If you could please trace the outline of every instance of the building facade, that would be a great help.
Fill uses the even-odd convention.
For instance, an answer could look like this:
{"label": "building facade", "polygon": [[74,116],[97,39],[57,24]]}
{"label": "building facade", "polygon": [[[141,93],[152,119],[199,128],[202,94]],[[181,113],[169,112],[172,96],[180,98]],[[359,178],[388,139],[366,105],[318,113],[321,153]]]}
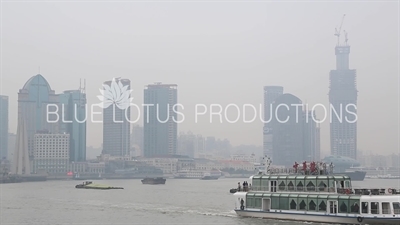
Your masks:
{"label": "building facade", "polygon": [[[103,154],[108,154],[112,156],[125,156],[130,154],[130,150],[131,146],[130,141],[130,108],[123,109],[119,108],[116,104],[112,104],[103,110]],[[118,78],[114,80],[119,84],[120,82],[123,87],[127,86],[127,90],[131,89],[130,88],[130,79],[125,79]],[[103,84],[111,87],[113,81],[107,81]]]}
{"label": "building facade", "polygon": [[9,103],[8,96],[0,95],[0,161],[4,159],[8,159],[8,130],[9,114],[8,116],[9,108]]}
{"label": "building facade", "polygon": [[273,140],[273,158],[272,162],[274,165],[291,166],[297,161],[303,160],[304,156],[304,119],[302,109],[302,101],[297,97],[291,94],[285,93],[276,99],[273,105],[273,111],[277,114],[272,118]]}
{"label": "building facade", "polygon": [[70,162],[82,162],[86,161],[86,122],[87,118],[86,107],[86,95],[83,88],[79,90],[71,90],[65,91],[61,94],[59,94],[60,107],[60,118],[62,118],[60,121],[60,132],[70,134],[69,143],[70,150],[69,154],[70,158]]}
{"label": "building facade", "polygon": [[279,86],[265,86],[264,89],[264,116],[263,137],[263,154],[270,157],[271,158],[273,158],[273,133],[272,120],[275,115],[274,111],[273,110],[273,104],[276,99],[283,94],[283,87]]}
{"label": "building facade", "polygon": [[133,125],[132,130],[131,136],[131,140],[132,146],[134,153],[135,156],[143,156],[143,134],[143,127],[138,125]]}
{"label": "building facade", "polygon": [[310,161],[319,161],[320,159],[320,128],[319,123],[317,123],[316,115],[314,111],[305,111],[303,112],[304,118],[303,120],[304,124],[304,155],[303,159],[309,162]]}
{"label": "building facade", "polygon": [[144,112],[144,156],[149,157],[159,155],[173,155],[177,153],[177,112],[179,108],[174,108],[177,103],[177,84],[166,84],[156,83],[151,85],[147,85],[144,90],[144,105],[145,103]]}
{"label": "building facade", "polygon": [[34,173],[39,173],[46,172],[52,174],[65,174],[69,171],[70,151],[70,134],[59,134],[41,133],[37,133],[34,137],[35,143],[34,147],[35,149],[35,153],[33,163],[33,169]]}
{"label": "building facade", "polygon": [[356,109],[357,101],[356,74],[356,70],[349,69],[349,62],[350,46],[346,44],[340,45],[339,44],[335,47],[336,61],[336,69],[330,71],[330,85],[329,98],[331,109],[338,113],[339,116],[331,112],[332,116],[332,120],[330,124],[330,138],[331,154],[337,156],[343,156],[357,159],[357,123],[356,119],[357,107]]}
{"label": "building facade", "polygon": [[[18,120],[24,119],[27,133],[28,143],[28,149],[30,160],[33,160],[34,150],[34,135],[38,132],[44,132],[58,133],[58,128],[57,115],[53,114],[47,115],[47,110],[55,112],[58,104],[58,97],[52,89],[46,79],[42,75],[38,74],[30,78],[25,84],[22,89],[19,90],[18,95]],[[48,122],[50,121],[56,121],[54,122]]]}

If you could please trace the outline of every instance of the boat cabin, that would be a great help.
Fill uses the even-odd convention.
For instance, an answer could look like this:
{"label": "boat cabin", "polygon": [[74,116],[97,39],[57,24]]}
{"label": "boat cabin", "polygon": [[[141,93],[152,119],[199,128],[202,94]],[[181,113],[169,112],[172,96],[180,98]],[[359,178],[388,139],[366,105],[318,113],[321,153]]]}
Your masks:
{"label": "boat cabin", "polygon": [[273,192],[271,193],[280,192],[317,192],[340,193],[345,193],[350,194],[352,191],[351,181],[348,176],[328,175],[255,175],[251,177],[252,182],[251,191],[256,192]]}

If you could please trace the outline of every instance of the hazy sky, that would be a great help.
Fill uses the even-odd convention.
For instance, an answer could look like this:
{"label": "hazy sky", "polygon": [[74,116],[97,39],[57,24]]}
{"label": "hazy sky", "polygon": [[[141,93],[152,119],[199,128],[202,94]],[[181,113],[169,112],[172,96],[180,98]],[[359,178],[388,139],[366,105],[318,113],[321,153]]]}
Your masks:
{"label": "hazy sky", "polygon": [[[284,91],[295,95],[310,105],[321,103],[328,107],[329,71],[335,68],[334,48],[337,40],[333,31],[340,23],[342,15],[347,14],[342,29],[347,31],[351,47],[350,67],[357,70],[358,106],[358,148],[365,151],[378,151],[385,154],[399,151],[399,2],[286,2],[172,2],[158,2],[2,2],[1,94],[10,96],[10,132],[16,132],[17,92],[31,76],[36,75],[40,65],[40,71],[57,93],[70,89],[78,89],[80,77],[86,79],[88,104],[98,103],[99,89],[103,81],[118,77],[129,78],[132,83],[134,103],[142,104],[144,86],[157,81],[178,84],[178,101],[184,105],[185,122],[179,125],[179,131],[191,131],[195,133],[229,139],[233,145],[246,144],[262,145],[262,123],[258,120],[252,124],[217,122],[209,123],[209,118],[202,115],[200,123],[194,123],[194,105],[202,103],[209,105],[213,103],[225,105],[230,103],[260,105],[263,101],[263,85],[279,85],[284,87]],[[102,124],[88,124],[87,145],[101,146]],[[329,122],[321,125],[322,152],[329,152]],[[318,111],[317,116],[321,118],[323,112]]]}

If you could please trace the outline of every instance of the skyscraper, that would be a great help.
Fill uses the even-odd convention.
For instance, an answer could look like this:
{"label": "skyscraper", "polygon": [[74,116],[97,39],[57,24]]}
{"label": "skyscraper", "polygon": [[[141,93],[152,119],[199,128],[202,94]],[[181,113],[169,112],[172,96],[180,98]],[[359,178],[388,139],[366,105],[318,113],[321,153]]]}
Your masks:
{"label": "skyscraper", "polygon": [[[343,156],[357,159],[357,124],[356,117],[357,107],[356,109],[357,101],[356,76],[356,70],[352,69],[349,69],[349,59],[350,47],[347,43],[347,38],[345,44],[339,44],[335,47],[336,61],[336,69],[330,71],[330,84],[329,99],[332,110],[336,110],[332,113],[332,120],[330,124],[330,136],[331,154],[337,156]],[[336,116],[335,112],[337,112],[339,116]]]}
{"label": "skyscraper", "polygon": [[22,89],[19,90],[18,97],[18,120],[25,119],[24,125],[26,129],[27,135],[27,140],[28,152],[31,160],[33,159],[34,151],[34,136],[37,131],[47,131],[53,133],[58,133],[58,123],[49,123],[49,121],[57,121],[57,115],[51,114],[47,115],[47,109],[49,106],[49,111],[54,111],[56,110],[49,105],[51,104],[58,105],[58,97],[55,93],[51,88],[49,84],[46,80],[42,75],[38,74],[30,78],[25,84]]}
{"label": "skyscraper", "polygon": [[4,158],[8,158],[8,110],[9,110],[8,103],[8,96],[0,95],[0,161]]}
{"label": "skyscraper", "polygon": [[173,108],[177,103],[177,84],[168,84],[154,83],[156,84],[147,85],[144,90],[144,105],[145,103],[144,112],[144,156],[147,157],[158,155],[176,154],[177,150],[177,124],[173,118],[177,119],[177,112],[178,108]]}
{"label": "skyscraper", "polygon": [[292,166],[295,161],[299,161],[304,159],[304,119],[302,109],[300,106],[302,102],[299,98],[291,94],[286,93],[278,97],[273,104],[273,112],[277,113],[272,119],[273,139],[272,145],[273,155],[273,159],[272,163],[275,165]]}
{"label": "skyscraper", "polygon": [[303,155],[304,155],[303,159],[307,161],[319,161],[320,159],[320,140],[319,123],[317,123],[316,118],[315,112],[310,110],[311,111],[305,111],[303,112],[304,120],[303,118],[304,128],[304,151]]}
{"label": "skyscraper", "polygon": [[16,142],[13,157],[13,161],[11,169],[11,173],[15,174],[24,175],[28,175],[31,173],[30,158],[33,158],[33,156],[29,156],[28,145],[28,138],[26,126],[26,119],[22,117],[21,116],[18,120],[17,132],[16,137]]}
{"label": "skyscraper", "polygon": [[[126,156],[130,154],[130,107],[123,109],[119,108],[117,104],[112,104],[103,110],[103,154],[108,154],[112,156]],[[127,86],[126,90],[130,90],[130,80],[126,79],[116,78],[115,81],[119,87],[119,81],[123,87]],[[107,81],[103,84],[111,87],[113,81]],[[117,96],[117,98],[121,97],[123,93],[121,93],[120,92],[121,96]],[[111,94],[117,94],[116,92]]]}
{"label": "skyscraper", "polygon": [[264,123],[263,132],[263,153],[271,158],[273,158],[273,150],[272,148],[273,138],[272,119],[275,114],[272,105],[277,98],[281,95],[283,94],[283,87],[279,86],[265,86],[264,89],[264,121],[268,122]]}
{"label": "skyscraper", "polygon": [[142,156],[143,154],[143,127],[138,125],[134,125],[132,128],[131,141],[132,146],[136,156]]}
{"label": "skyscraper", "polygon": [[59,106],[60,116],[60,125],[60,132],[70,134],[69,139],[69,157],[70,162],[82,162],[86,161],[86,122],[87,118],[86,109],[86,96],[84,88],[77,90],[71,90],[65,91],[61,94],[59,94],[60,108]]}

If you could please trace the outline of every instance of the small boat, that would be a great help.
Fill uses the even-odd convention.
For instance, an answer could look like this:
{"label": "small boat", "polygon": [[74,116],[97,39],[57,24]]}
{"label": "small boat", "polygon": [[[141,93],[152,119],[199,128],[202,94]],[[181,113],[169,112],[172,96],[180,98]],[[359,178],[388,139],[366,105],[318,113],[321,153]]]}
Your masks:
{"label": "small boat", "polygon": [[232,193],[232,194],[237,192],[237,188],[232,188],[231,190],[230,188],[230,193]]}
{"label": "small boat", "polygon": [[165,184],[166,180],[167,179],[160,177],[156,177],[158,178],[143,178],[145,179],[141,180],[142,184]]}
{"label": "small boat", "polygon": [[76,185],[75,188],[82,189],[96,189],[101,190],[118,189],[123,189],[125,188],[119,187],[115,187],[109,186],[98,184],[92,184],[94,183],[90,181],[86,181],[81,184]]}
{"label": "small boat", "polygon": [[218,180],[219,177],[208,175],[204,176],[200,179],[203,180]]}

